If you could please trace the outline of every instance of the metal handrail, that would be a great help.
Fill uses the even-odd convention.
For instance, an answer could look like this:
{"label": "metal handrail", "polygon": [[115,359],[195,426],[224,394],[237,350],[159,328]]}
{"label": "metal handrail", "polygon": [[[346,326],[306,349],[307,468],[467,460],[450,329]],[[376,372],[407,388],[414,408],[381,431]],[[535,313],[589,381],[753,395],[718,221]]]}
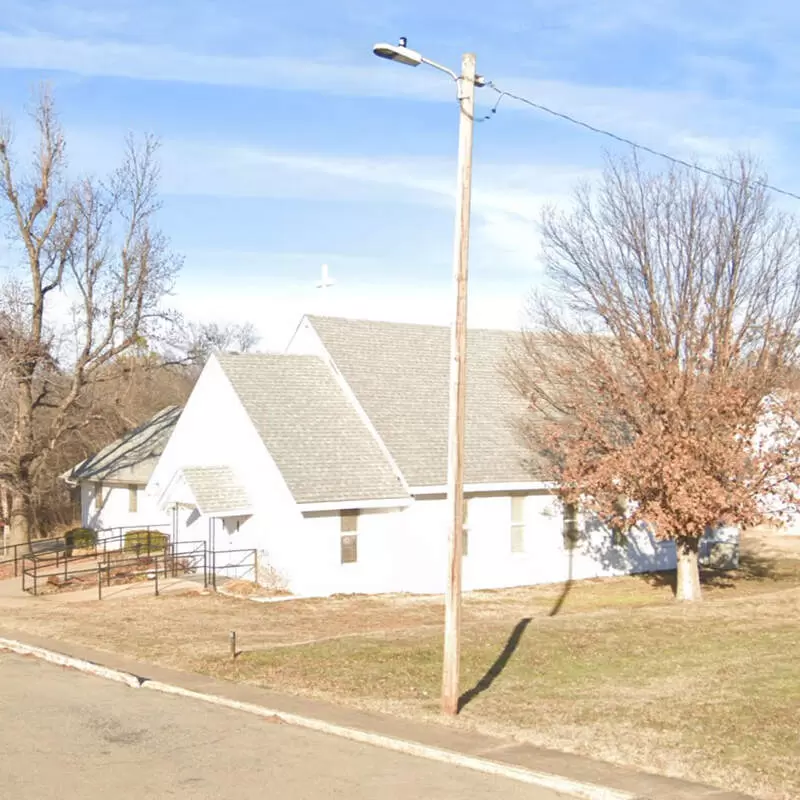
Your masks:
{"label": "metal handrail", "polygon": [[[124,537],[124,533],[136,530],[149,531],[166,535],[171,539],[171,525],[167,523],[152,525],[116,526],[94,530],[97,543],[115,540]],[[14,577],[18,576],[18,566],[22,557],[28,553],[32,544],[44,544],[52,542],[65,541],[65,535],[33,539],[29,542],[4,546],[5,552],[0,552],[0,566],[14,562]],[[117,532],[116,535],[110,537],[101,535],[110,532]],[[9,551],[13,551],[13,556],[5,558]]]}
{"label": "metal handrail", "polygon": [[[233,569],[252,571],[252,579],[257,580],[258,553],[256,549],[248,548],[218,551],[209,549],[207,539],[176,543],[168,535],[156,529],[147,532],[159,533],[159,539],[153,542],[148,535],[144,545],[132,547],[125,541],[125,531],[149,529],[138,526],[114,529],[120,533],[95,542],[91,548],[80,548],[80,555],[72,555],[71,550],[36,553],[27,552],[16,558],[22,565],[22,589],[37,595],[40,580],[58,576],[67,581],[71,577],[98,572],[98,596],[102,597],[102,574],[106,574],[106,585],[110,585],[112,568],[125,569],[140,563],[142,558],[153,559],[154,563],[162,562],[165,578],[171,573],[176,578],[179,571],[197,572],[202,565],[204,587],[217,588],[217,575]],[[154,571],[149,565],[141,570],[126,573],[131,577]],[[90,560],[97,560],[97,565],[77,566]],[[63,537],[54,537],[45,541],[63,541]],[[187,562],[181,569],[180,561]],[[220,556],[224,563],[219,563]]]}
{"label": "metal handrail", "polygon": [[[189,565],[195,572],[202,563],[205,584],[207,579],[205,546],[205,542],[184,542],[178,549],[171,545],[146,554],[138,553],[122,559],[117,558],[112,562],[111,555],[115,552],[126,552],[122,550],[114,551],[107,550],[103,553],[105,564],[101,559],[94,564],[78,568],[70,567],[70,562],[88,560],[101,554],[97,551],[70,559],[65,557],[63,561],[63,573],[57,561],[55,570],[48,570],[41,572],[40,562],[52,563],[52,559],[43,558],[35,554],[27,554],[23,556],[22,581],[22,591],[31,591],[37,597],[39,582],[42,578],[47,579],[54,576],[63,577],[65,581],[72,577],[93,573],[98,573],[98,583],[102,582],[103,572],[106,577],[106,585],[110,587],[112,569],[122,569],[139,564],[143,558],[152,559],[155,565],[160,559],[163,564],[164,577],[168,577],[170,572],[177,577],[178,561],[189,561]],[[154,572],[153,567],[149,564],[140,570],[128,572],[129,577]],[[32,578],[32,586],[27,586],[26,578]],[[98,591],[100,597],[102,590],[99,586]]]}

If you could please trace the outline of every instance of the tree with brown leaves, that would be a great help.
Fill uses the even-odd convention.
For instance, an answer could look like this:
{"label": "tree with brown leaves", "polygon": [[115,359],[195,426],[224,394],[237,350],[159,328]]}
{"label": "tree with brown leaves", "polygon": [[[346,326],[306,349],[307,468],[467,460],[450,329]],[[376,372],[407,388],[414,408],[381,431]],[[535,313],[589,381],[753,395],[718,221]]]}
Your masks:
{"label": "tree with brown leaves", "polygon": [[549,288],[533,298],[521,350],[513,357],[512,379],[531,403],[524,431],[536,455],[547,459],[565,502],[577,501],[622,531],[644,524],[661,540],[674,540],[677,550],[677,598],[700,600],[699,539],[712,525],[755,525],[797,501],[800,457],[796,395],[791,389],[796,375],[800,313],[800,243],[796,221],[773,206],[755,165],[745,157],[724,164],[725,182],[680,168],[651,173],[635,158],[609,162],[598,185],[579,188],[571,212],[547,211],[543,225],[543,247]]}
{"label": "tree with brown leaves", "polygon": [[119,360],[148,350],[148,341],[166,321],[162,303],[180,263],[155,225],[158,202],[157,142],[149,137],[138,143],[129,139],[121,166],[105,180],[72,180],[67,171],[65,139],[49,93],[44,90],[32,115],[38,137],[31,170],[14,157],[10,125],[0,125],[0,203],[20,265],[0,287],[0,366],[9,388],[6,413],[9,418],[0,452],[0,485],[11,495],[10,543],[25,543],[33,533],[33,502],[39,477],[65,442],[102,419],[94,400],[105,396],[101,386]]}

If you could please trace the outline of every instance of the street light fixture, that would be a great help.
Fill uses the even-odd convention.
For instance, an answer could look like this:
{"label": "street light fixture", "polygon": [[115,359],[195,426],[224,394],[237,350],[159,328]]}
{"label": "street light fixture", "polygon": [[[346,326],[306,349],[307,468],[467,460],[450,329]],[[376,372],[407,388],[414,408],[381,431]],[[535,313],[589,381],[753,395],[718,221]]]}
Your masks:
{"label": "street light fixture", "polygon": [[406,40],[401,38],[401,44],[397,45],[393,45],[386,43],[378,43],[373,48],[374,54],[382,58],[396,61],[411,66],[418,66],[423,63],[423,59],[420,53],[409,48],[402,44]]}
{"label": "street light fixture", "polygon": [[[455,81],[459,81],[459,76],[452,70],[443,65],[426,58],[416,51],[406,46],[406,38],[402,37],[397,45],[385,43],[378,43],[374,45],[373,52],[376,56],[402,64],[414,67],[425,64],[446,73]],[[482,76],[475,74],[474,85],[480,87],[484,86],[486,82]]]}
{"label": "street light fixture", "polygon": [[451,330],[448,431],[447,499],[450,522],[448,556],[448,577],[445,593],[445,626],[442,689],[442,710],[451,716],[458,713],[459,689],[461,596],[464,512],[464,451],[467,329],[467,291],[474,114],[474,87],[486,85],[484,79],[476,74],[476,57],[471,52],[463,55],[460,75],[442,65],[425,58],[419,53],[407,47],[407,41],[403,36],[397,46],[379,42],[372,50],[377,56],[414,67],[425,64],[448,74],[458,85],[459,121],[458,176],[453,264],[453,274],[456,299],[454,319]]}

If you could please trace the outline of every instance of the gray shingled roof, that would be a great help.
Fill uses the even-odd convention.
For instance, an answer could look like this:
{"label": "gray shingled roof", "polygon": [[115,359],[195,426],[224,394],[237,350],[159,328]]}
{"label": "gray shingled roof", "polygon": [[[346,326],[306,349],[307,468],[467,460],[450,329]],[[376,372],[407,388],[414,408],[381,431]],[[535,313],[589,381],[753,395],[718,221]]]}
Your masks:
{"label": "gray shingled roof", "polygon": [[233,511],[243,511],[250,508],[250,501],[247,491],[242,485],[232,469],[228,466],[212,466],[201,467],[184,467],[181,471],[201,514],[210,515]]}
{"label": "gray shingled roof", "polygon": [[[401,470],[410,487],[443,486],[446,482],[448,391],[450,332],[446,327],[310,316],[309,320]],[[536,480],[542,477],[530,466],[530,455],[521,441],[518,422],[527,405],[511,388],[503,373],[508,352],[518,341],[518,336],[508,331],[475,329],[468,332],[467,381],[467,415],[465,439],[465,483],[500,483]]]}
{"label": "gray shingled roof", "polygon": [[63,476],[68,482],[93,481],[101,481],[105,480],[135,484],[146,484],[181,414],[181,407],[171,406],[162,410],[137,428],[127,433],[92,456],[86,459]]}
{"label": "gray shingled roof", "polygon": [[222,354],[217,358],[297,502],[302,503],[404,498],[407,493],[376,440],[340,387],[328,366],[320,358],[304,355]]}

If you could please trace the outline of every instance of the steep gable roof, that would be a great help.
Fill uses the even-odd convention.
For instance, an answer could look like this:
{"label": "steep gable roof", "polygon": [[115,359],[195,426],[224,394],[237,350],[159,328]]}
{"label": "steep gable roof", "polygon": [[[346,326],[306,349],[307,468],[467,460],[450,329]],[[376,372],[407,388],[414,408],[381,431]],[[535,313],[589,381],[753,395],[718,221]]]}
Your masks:
{"label": "steep gable roof", "polygon": [[318,357],[301,355],[223,354],[216,357],[297,502],[308,503],[406,498],[408,494],[376,440],[338,384],[329,367]]}
{"label": "steep gable roof", "polygon": [[[309,321],[402,472],[410,487],[439,486],[446,484],[450,331],[446,327],[310,316]],[[467,359],[467,405],[465,441],[465,483],[502,483],[525,482],[541,478],[531,466],[529,454],[518,435],[518,420],[526,409],[525,401],[513,391],[503,374],[505,359],[519,337],[508,331],[475,329],[468,332]]]}
{"label": "steep gable roof", "polygon": [[177,406],[170,406],[163,409],[137,428],[129,432],[77,465],[62,476],[69,484],[88,480],[95,481],[111,481],[135,484],[146,484],[183,410]]}
{"label": "steep gable roof", "polygon": [[231,467],[224,465],[219,466],[195,466],[182,468],[181,472],[201,514],[210,515],[236,511],[243,512],[250,509],[250,500],[246,490]]}

